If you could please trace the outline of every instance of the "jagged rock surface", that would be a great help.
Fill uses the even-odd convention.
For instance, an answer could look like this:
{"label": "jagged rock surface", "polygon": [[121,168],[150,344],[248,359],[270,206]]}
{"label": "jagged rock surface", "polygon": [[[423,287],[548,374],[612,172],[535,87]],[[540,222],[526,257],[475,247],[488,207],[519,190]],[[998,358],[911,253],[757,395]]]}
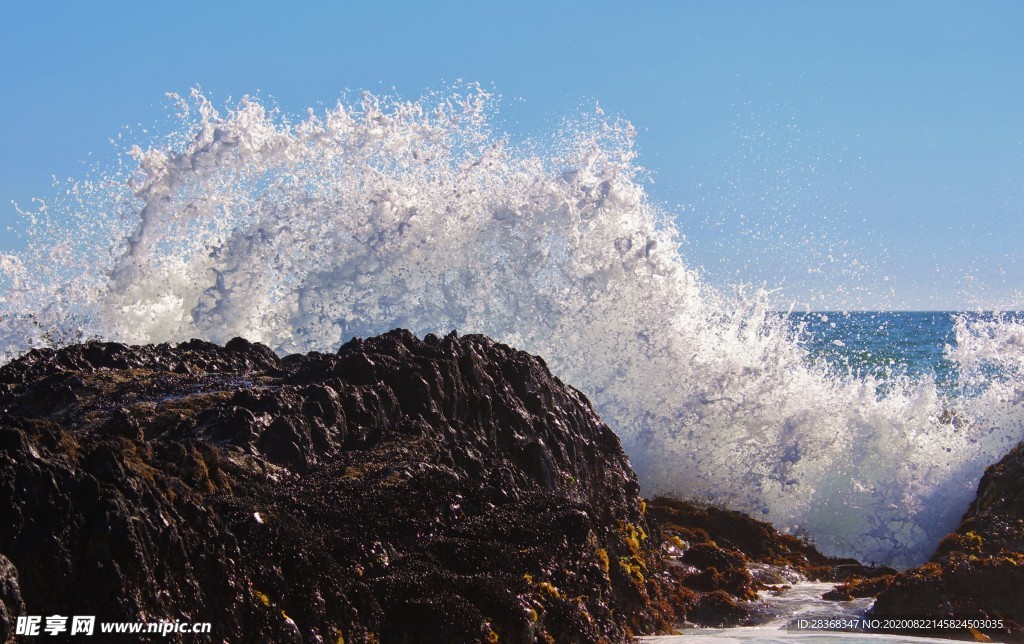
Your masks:
{"label": "jagged rock surface", "polygon": [[542,360],[479,336],[418,339],[403,330],[351,342],[333,354],[278,357],[266,347],[237,338],[223,347],[203,342],[139,347],[99,343],[31,352],[0,370],[0,641],[7,641],[16,615],[96,615],[99,621],[154,621],[211,622],[214,631],[205,641],[579,641],[625,641],[635,634],[670,631],[685,624],[730,625],[758,622],[757,592],[785,587],[793,570],[808,578],[836,580],[880,574],[850,561],[825,558],[808,545],[738,513],[660,497],[647,505],[616,436],[601,422],[583,395],[552,377]]}
{"label": "jagged rock surface", "polygon": [[18,615],[25,614],[25,606],[20,593],[17,571],[11,562],[4,556],[0,554],[0,641],[4,642],[13,641],[15,632],[15,622]]}
{"label": "jagged rock surface", "polygon": [[98,621],[173,620],[213,623],[212,641],[488,641],[625,641],[634,633],[668,630],[694,606],[695,597],[664,574],[660,542],[644,517],[637,482],[617,439],[580,393],[551,376],[543,361],[480,336],[417,339],[406,331],[395,331],[376,338],[348,343],[335,355],[313,353],[280,359],[266,347],[236,338],[223,348],[205,342],[139,347],[100,343],[31,352],[0,371],[0,630],[17,614],[97,615]]}

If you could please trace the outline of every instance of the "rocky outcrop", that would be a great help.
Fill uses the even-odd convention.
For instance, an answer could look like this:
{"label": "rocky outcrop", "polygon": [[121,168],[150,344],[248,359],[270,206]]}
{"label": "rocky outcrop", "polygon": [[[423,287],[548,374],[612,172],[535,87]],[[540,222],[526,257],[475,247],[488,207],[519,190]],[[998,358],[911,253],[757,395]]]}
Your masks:
{"label": "rocky outcrop", "polygon": [[211,641],[598,641],[624,641],[637,633],[665,631],[684,618],[697,596],[660,573],[666,565],[661,540],[646,519],[634,475],[617,439],[580,393],[551,376],[543,361],[480,336],[417,337],[396,330],[378,338],[350,341],[334,355],[312,353],[280,359],[264,346],[237,339],[222,347],[202,342],[142,347],[92,343],[55,351],[39,349],[0,369],[0,628],[9,633],[13,615],[97,615],[97,621],[171,621],[212,623]]}
{"label": "rocky outcrop", "polygon": [[[664,497],[657,497],[648,504],[648,515],[658,526],[661,533],[678,535],[691,545],[680,556],[681,562],[705,568],[718,562],[728,567],[736,567],[737,563],[728,557],[727,553],[736,553],[742,558],[741,565],[749,568],[754,564],[772,566],[793,572],[810,581],[830,581],[834,582],[871,577],[896,572],[884,566],[871,567],[862,565],[855,559],[828,557],[806,542],[794,536],[778,532],[771,524],[756,520],[740,512]],[[703,557],[697,553],[704,551],[711,553]]]}
{"label": "rocky outcrop", "polygon": [[[1024,641],[1024,442],[988,469],[979,484],[977,496],[956,530],[943,539],[936,552],[925,565],[898,573],[839,586],[827,598],[846,599],[856,596],[878,596],[870,615],[879,619],[919,617],[997,622],[1003,625],[998,628],[975,628],[978,634],[992,637],[999,641]],[[965,628],[935,630],[934,634],[972,637],[976,634]],[[930,634],[923,630],[913,634]]]}
{"label": "rocky outcrop", "polygon": [[823,555],[812,546],[794,536],[780,533],[767,523],[755,520],[742,513],[671,498],[657,497],[647,503],[647,516],[663,541],[663,547],[672,562],[669,573],[679,584],[695,593],[687,605],[686,618],[691,623],[704,626],[752,625],[771,618],[756,601],[762,592],[781,592],[798,580],[823,581],[841,581],[865,579],[896,572],[885,567],[867,567],[852,559],[830,558]]}
{"label": "rocky outcrop", "polygon": [[31,352],[0,370],[0,641],[8,641],[17,615],[95,615],[98,622],[209,622],[212,634],[180,636],[180,641],[384,642],[421,641],[626,641],[639,633],[669,632],[687,625],[731,625],[758,622],[757,593],[781,589],[796,577],[837,580],[879,574],[851,561],[827,559],[802,542],[738,513],[659,497],[649,504],[639,497],[637,481],[614,433],[600,421],[583,394],[553,378],[542,360],[479,336],[416,337],[403,330],[350,342],[335,353],[279,357],[266,347],[236,338],[223,347],[203,342],[139,347],[100,343]]}

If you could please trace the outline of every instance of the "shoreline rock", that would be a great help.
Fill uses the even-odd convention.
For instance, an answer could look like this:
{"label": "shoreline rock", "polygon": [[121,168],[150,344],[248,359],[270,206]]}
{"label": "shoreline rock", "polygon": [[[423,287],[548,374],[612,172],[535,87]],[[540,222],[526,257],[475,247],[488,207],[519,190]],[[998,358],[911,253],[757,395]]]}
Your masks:
{"label": "shoreline rock", "polygon": [[581,393],[553,377],[542,360],[480,336],[417,337],[398,329],[375,338],[351,341],[334,354],[278,356],[264,346],[236,338],[222,347],[204,342],[137,347],[95,342],[55,350],[35,350],[0,369],[0,525],[10,526],[0,533],[0,642],[11,641],[16,615],[95,615],[98,621],[156,621],[211,622],[213,633],[186,641],[508,641],[628,641],[638,634],[668,633],[689,625],[755,624],[759,616],[748,600],[789,583],[792,571],[815,581],[900,578],[892,571],[824,557],[810,546],[742,514],[663,497],[645,501],[620,443]]}
{"label": "shoreline rock", "polygon": [[541,360],[478,336],[418,339],[401,330],[368,340],[352,340],[335,355],[313,354],[278,359],[268,348],[237,339],[222,347],[202,342],[142,347],[94,343],[53,351],[34,351],[0,370],[0,523],[0,552],[11,564],[24,607],[4,601],[5,613],[96,615],[98,621],[175,620],[212,623],[214,641],[444,641],[533,641],[539,638],[626,641],[633,634],[669,628],[675,613],[651,603],[642,575],[657,551],[636,540],[647,531],[636,480],[615,435],[598,418],[582,394],[552,378]]}
{"label": "shoreline rock", "polygon": [[752,518],[742,513],[679,499],[656,497],[648,502],[647,515],[664,541],[663,549],[668,549],[673,578],[686,588],[697,592],[686,612],[687,621],[696,626],[724,626],[755,625],[764,618],[757,606],[746,603],[756,600],[760,591],[781,592],[797,580],[836,582],[874,577],[896,572],[886,567],[867,567],[852,559],[826,557],[809,544],[791,535],[780,533],[769,524]]}

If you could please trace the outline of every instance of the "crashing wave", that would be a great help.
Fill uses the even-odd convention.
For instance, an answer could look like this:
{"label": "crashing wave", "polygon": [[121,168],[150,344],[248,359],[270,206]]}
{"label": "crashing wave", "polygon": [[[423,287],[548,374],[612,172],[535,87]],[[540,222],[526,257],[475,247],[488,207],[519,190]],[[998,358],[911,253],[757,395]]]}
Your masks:
{"label": "crashing wave", "polygon": [[[723,293],[703,281],[699,268],[687,265],[672,220],[644,194],[629,123],[601,118],[585,120],[550,147],[515,145],[490,131],[488,93],[476,90],[408,102],[371,96],[293,121],[246,97],[222,115],[198,92],[186,102],[173,143],[130,150],[129,170],[73,185],[57,217],[39,220],[27,251],[0,256],[0,347],[11,356],[35,346],[92,337],[135,343],[179,341],[197,337],[221,343],[237,335],[268,344],[280,353],[332,349],[349,339],[404,326],[416,332],[480,332],[544,357],[554,372],[586,393],[622,439],[647,493],[668,492],[720,502],[811,536],[825,552],[900,566],[922,561],[964,512],[983,469],[1023,437],[1020,379],[993,379],[972,396],[947,397],[928,379],[898,381],[880,398],[875,380],[838,374],[809,359],[792,326],[777,314],[762,292]],[[965,319],[958,326],[959,347],[950,354],[975,373],[992,359],[1021,361],[1020,324],[1002,319],[981,330]]]}

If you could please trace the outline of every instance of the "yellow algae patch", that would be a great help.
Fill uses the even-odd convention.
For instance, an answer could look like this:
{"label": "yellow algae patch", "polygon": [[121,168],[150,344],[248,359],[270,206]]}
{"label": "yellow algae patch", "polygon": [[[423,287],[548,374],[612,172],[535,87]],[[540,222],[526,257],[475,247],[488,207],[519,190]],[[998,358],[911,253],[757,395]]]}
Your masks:
{"label": "yellow algae patch", "polygon": [[548,581],[538,582],[537,587],[551,597],[558,599],[563,598],[558,588],[549,582]]}
{"label": "yellow algae patch", "polygon": [[993,640],[989,637],[983,633],[974,628],[967,628],[976,642],[992,642]]}

